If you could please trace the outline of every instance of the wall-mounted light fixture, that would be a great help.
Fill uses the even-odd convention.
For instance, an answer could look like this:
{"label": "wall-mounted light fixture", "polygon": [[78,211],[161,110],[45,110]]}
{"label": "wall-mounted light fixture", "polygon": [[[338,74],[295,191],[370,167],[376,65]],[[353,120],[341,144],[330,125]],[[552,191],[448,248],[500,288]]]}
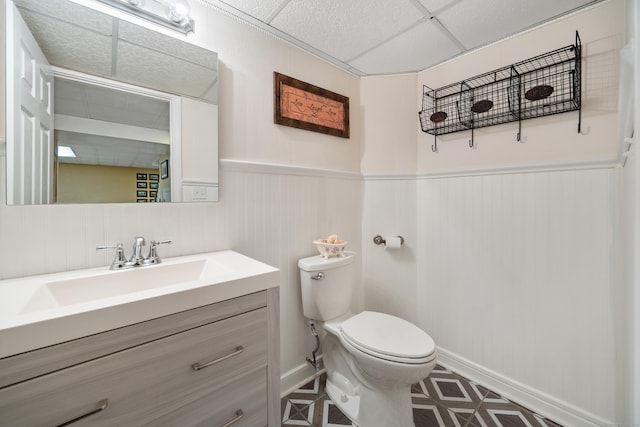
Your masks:
{"label": "wall-mounted light fixture", "polygon": [[98,1],[160,25],[188,34],[194,31],[194,22],[190,15],[191,9],[187,0],[98,0]]}

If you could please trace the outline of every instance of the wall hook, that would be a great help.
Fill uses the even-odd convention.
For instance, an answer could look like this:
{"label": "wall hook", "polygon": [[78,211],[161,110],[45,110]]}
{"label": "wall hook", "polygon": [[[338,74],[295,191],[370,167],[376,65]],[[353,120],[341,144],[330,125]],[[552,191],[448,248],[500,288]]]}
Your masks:
{"label": "wall hook", "polygon": [[469,146],[470,148],[474,148],[474,125],[472,121],[471,134],[471,139],[469,141]]}

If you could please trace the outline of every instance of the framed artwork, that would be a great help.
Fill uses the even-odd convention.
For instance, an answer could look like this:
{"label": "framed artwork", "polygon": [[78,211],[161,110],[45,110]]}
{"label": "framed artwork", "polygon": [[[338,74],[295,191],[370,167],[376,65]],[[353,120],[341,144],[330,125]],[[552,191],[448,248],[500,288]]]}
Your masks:
{"label": "framed artwork", "polygon": [[147,187],[147,182],[143,182],[139,181],[137,183],[137,188],[141,188],[146,189]]}
{"label": "framed artwork", "polygon": [[136,176],[137,180],[147,180],[147,174],[145,173],[137,173]]}
{"label": "framed artwork", "polygon": [[161,179],[167,179],[169,176],[169,172],[168,159],[161,161],[160,170],[160,175]]}
{"label": "framed artwork", "polygon": [[137,190],[137,197],[147,197],[147,190]]}
{"label": "framed artwork", "polygon": [[157,196],[157,191],[150,191],[149,193],[149,197],[155,200]]}
{"label": "framed artwork", "polygon": [[159,175],[157,174],[149,174],[149,180],[154,181],[158,181],[159,179]]}
{"label": "framed artwork", "polygon": [[137,203],[147,203],[147,199],[137,199]]}
{"label": "framed artwork", "polygon": [[327,134],[344,138],[350,138],[349,119],[349,98],[344,96],[282,74],[274,72],[274,123],[306,130]]}
{"label": "framed artwork", "polygon": [[158,189],[159,184],[157,183],[159,182],[150,182],[149,184],[149,188],[152,189]]}

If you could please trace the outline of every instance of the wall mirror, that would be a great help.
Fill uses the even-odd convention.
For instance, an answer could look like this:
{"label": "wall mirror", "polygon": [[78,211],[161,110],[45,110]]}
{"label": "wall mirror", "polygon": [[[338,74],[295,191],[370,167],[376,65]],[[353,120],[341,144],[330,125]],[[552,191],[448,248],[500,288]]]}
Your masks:
{"label": "wall mirror", "polygon": [[218,160],[217,139],[218,67],[216,53],[68,0],[6,0],[6,18],[7,158],[7,204],[167,202],[172,201],[214,201],[218,199]]}

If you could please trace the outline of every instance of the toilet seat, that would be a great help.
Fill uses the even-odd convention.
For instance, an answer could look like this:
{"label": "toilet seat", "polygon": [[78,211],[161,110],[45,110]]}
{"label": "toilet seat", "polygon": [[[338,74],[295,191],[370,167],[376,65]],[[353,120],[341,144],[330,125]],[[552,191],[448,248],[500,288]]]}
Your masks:
{"label": "toilet seat", "polygon": [[420,364],[427,363],[435,358],[435,343],[429,335],[416,326],[398,317],[378,312],[364,311],[346,320],[340,324],[340,333],[345,343],[367,354],[386,360],[400,363],[413,364]]}

